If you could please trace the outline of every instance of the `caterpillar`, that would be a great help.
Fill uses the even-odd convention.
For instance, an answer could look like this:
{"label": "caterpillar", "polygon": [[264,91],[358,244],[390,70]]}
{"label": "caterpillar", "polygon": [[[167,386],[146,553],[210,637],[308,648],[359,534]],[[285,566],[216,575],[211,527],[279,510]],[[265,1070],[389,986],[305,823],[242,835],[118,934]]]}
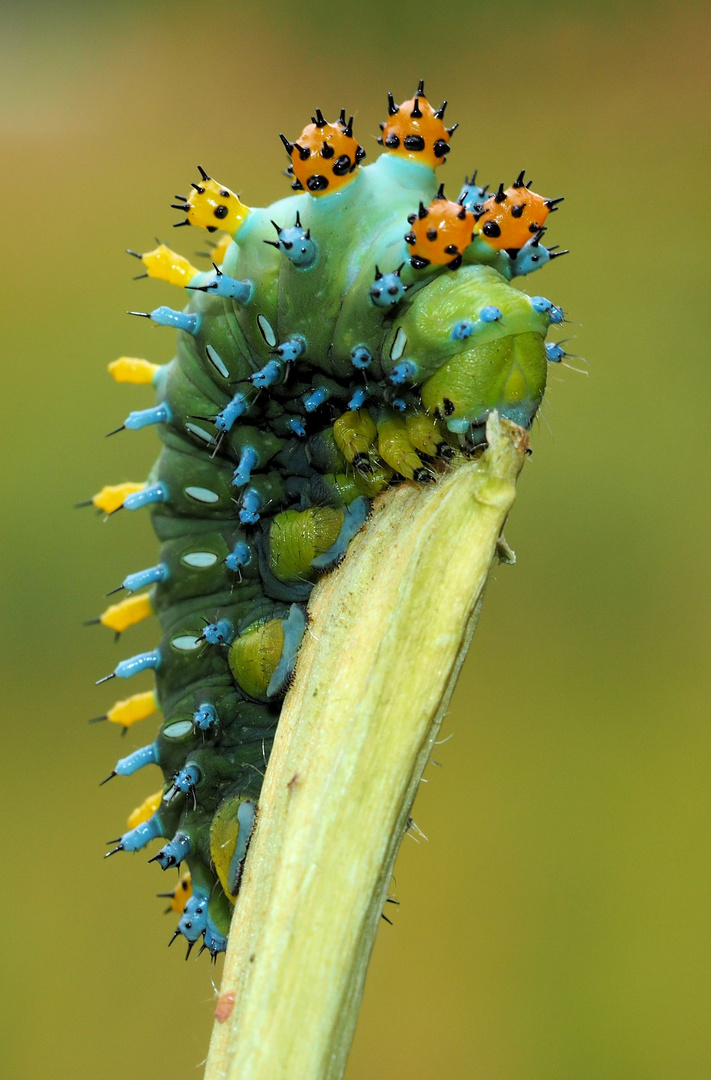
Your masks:
{"label": "caterpillar", "polygon": [[108,854],[139,851],[157,839],[162,845],[149,861],[183,872],[167,908],[181,915],[175,933],[215,958],[224,948],[283,696],[289,687],[307,620],[306,605],[315,582],[344,558],[350,542],[366,522],[373,498],[395,483],[425,483],[484,449],[486,416],[493,410],[528,428],[544,396],[548,363],[561,363],[566,352],[559,343],[545,343],[549,328],[564,321],[563,309],[541,296],[529,296],[509,283],[566,252],[543,245],[547,219],[560,202],[534,193],[523,175],[490,194],[472,174],[453,201],[436,180],[457,126],[444,125],[446,103],[434,109],[421,82],[412,98],[397,105],[389,93],[386,121],[380,124],[383,153],[369,166],[344,109],[332,123],[318,110],[294,142],[282,136],[293,194],[262,210],[249,207],[201,167],[188,195],[175,196],[181,226],[201,227],[211,234],[211,269],[200,269],[162,243],[149,252],[133,252],[146,276],[184,289],[187,304],[129,313],[177,331],[176,357],[163,367],[140,358],[122,357],[108,365],[115,381],[153,386],[156,404],[131,412],[116,432],[155,426],[163,448],[146,480],[104,486],[88,503],[107,516],[148,507],[161,548],[155,566],[131,569],[113,592],[123,594],[94,621],[120,634],[155,614],[162,634],[155,648],[122,660],[99,684],[153,671],[156,688],[121,698],[99,717],[126,729],[158,712],[163,717],[155,739],[117,761],[107,780],[158,765],[163,782],[132,814]]}

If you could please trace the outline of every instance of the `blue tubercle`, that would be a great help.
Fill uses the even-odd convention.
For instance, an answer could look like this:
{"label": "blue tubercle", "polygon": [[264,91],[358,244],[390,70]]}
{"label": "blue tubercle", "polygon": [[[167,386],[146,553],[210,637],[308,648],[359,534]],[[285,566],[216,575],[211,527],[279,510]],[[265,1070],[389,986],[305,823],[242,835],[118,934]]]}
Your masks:
{"label": "blue tubercle", "polygon": [[373,357],[369,349],[363,345],[357,345],[351,351],[351,361],[354,367],[360,370],[366,369],[372,362]]}
{"label": "blue tubercle", "polygon": [[158,815],[154,814],[149,819],[123,834],[118,841],[118,846],[113,851],[120,850],[130,852],[135,852],[141,850],[150,842],[155,839],[163,836],[163,827]]}
{"label": "blue tubercle", "polygon": [[241,569],[246,566],[251,562],[251,550],[245,542],[241,541],[236,543],[232,551],[226,558],[225,562],[228,568],[234,572],[241,572]]}
{"label": "blue tubercle", "polygon": [[395,385],[401,385],[414,382],[416,380],[418,372],[418,366],[415,361],[406,360],[397,364],[390,374],[390,381]]}
{"label": "blue tubercle", "polygon": [[263,504],[262,497],[256,489],[252,488],[248,488],[243,492],[242,506],[239,512],[239,518],[242,524],[256,524],[259,520],[260,516],[259,512]]}
{"label": "blue tubercle", "polygon": [[560,363],[567,354],[565,350],[558,344],[554,343],[547,343],[545,346],[547,360],[552,363]]}
{"label": "blue tubercle", "polygon": [[383,308],[391,308],[401,301],[407,291],[407,287],[399,277],[404,263],[395,271],[383,274],[376,265],[375,270],[375,279],[369,290],[370,300],[377,306]]}
{"label": "blue tubercle", "polygon": [[150,861],[157,861],[163,870],[180,865],[183,860],[192,853],[192,843],[186,833],[179,831],[175,835]]}
{"label": "blue tubercle", "polygon": [[539,269],[549,262],[552,256],[548,249],[540,243],[544,230],[539,230],[518,252],[512,262],[512,276],[523,276],[531,273]]}
{"label": "blue tubercle", "polygon": [[165,564],[161,563],[155,566],[127,575],[124,579],[122,585],[129,592],[134,592],[146,586],[165,581],[168,576],[168,568]]}
{"label": "blue tubercle", "polygon": [[451,332],[451,338],[456,341],[465,340],[471,336],[475,329],[477,324],[476,320],[468,319],[463,319],[456,323]]}
{"label": "blue tubercle", "polygon": [[226,951],[227,943],[226,937],[222,935],[208,917],[207,925],[204,932],[204,942],[205,946],[213,957],[221,952]]}
{"label": "blue tubercle", "polygon": [[240,487],[249,483],[251,479],[251,472],[257,465],[259,461],[259,455],[255,448],[251,446],[245,446],[241,453],[238,466],[234,473],[231,481],[234,486]]}
{"label": "blue tubercle", "polygon": [[552,324],[561,324],[564,320],[564,313],[562,308],[553,304],[550,300],[541,296],[532,296],[530,300],[531,305],[536,312],[548,315]]}
{"label": "blue tubercle", "polygon": [[151,504],[168,502],[168,493],[165,485],[161,482],[157,482],[127,496],[124,500],[122,506],[124,509],[131,510],[139,509]]}
{"label": "blue tubercle", "polygon": [[234,396],[228,404],[221,412],[216,415],[214,422],[218,431],[223,432],[229,432],[236,421],[249,410],[249,403],[244,395],[238,392]]}
{"label": "blue tubercle", "polygon": [[283,363],[291,363],[297,360],[306,351],[306,341],[301,335],[295,335],[276,347],[275,352]]}
{"label": "blue tubercle", "polygon": [[487,305],[480,310],[478,319],[463,319],[457,322],[452,329],[451,334],[452,340],[458,341],[465,340],[492,323],[500,321],[503,317],[502,310],[493,305]]}
{"label": "blue tubercle", "polygon": [[291,429],[298,437],[303,438],[306,436],[306,429],[303,422],[300,418],[290,418],[288,422]]}
{"label": "blue tubercle", "polygon": [[281,228],[275,221],[271,221],[277,233],[277,241],[264,241],[275,247],[290,260],[292,264],[302,269],[307,269],[313,266],[317,258],[318,252],[309,229],[303,229],[298,211],[297,213],[294,227]]}
{"label": "blue tubercle", "polygon": [[318,387],[303,397],[303,402],[305,410],[310,413],[315,411],[323,404],[327,401],[330,396],[331,392],[327,387]]}
{"label": "blue tubercle", "polygon": [[227,619],[221,619],[216,622],[206,625],[202,635],[203,639],[212,645],[228,645],[234,640],[235,632],[232,622]]}
{"label": "blue tubercle", "polygon": [[173,781],[174,788],[183,793],[187,793],[199,783],[202,774],[197,765],[191,763],[179,771],[176,775]]}
{"label": "blue tubercle", "polygon": [[487,197],[488,184],[482,187],[475,184],[477,172],[475,171],[470,179],[466,179],[457,200],[467,210],[471,212],[478,212],[478,204],[483,203]]}
{"label": "blue tubercle", "polygon": [[213,705],[208,703],[202,703],[195,711],[193,715],[193,723],[198,730],[205,731],[209,731],[214,729],[218,726],[219,720],[217,711]]}
{"label": "blue tubercle", "polygon": [[160,306],[149,313],[143,312],[128,312],[132,314],[149,318],[158,325],[171,327],[175,329],[182,330],[192,335],[198,332],[202,317],[198,314],[178,311],[165,306]]}
{"label": "blue tubercle", "polygon": [[231,299],[243,305],[249,304],[254,291],[254,284],[249,280],[237,280],[225,274],[215,265],[215,275],[211,281],[201,285],[186,285],[187,290],[199,291]]}
{"label": "blue tubercle", "polygon": [[446,421],[448,430],[456,434],[466,434],[470,427],[470,423],[468,420],[455,418],[451,418]]}
{"label": "blue tubercle", "polygon": [[131,430],[138,430],[149,425],[170,423],[172,420],[171,410],[166,402],[143,410],[132,411],[124,422],[124,428]]}
{"label": "blue tubercle", "polygon": [[[117,677],[124,678],[131,677],[146,670],[154,670],[158,668],[160,663],[160,654],[158,649],[139,654],[120,662],[116,667],[112,675],[105,678]],[[106,681],[103,679],[98,681],[101,682]]]}
{"label": "blue tubercle", "polygon": [[149,764],[158,764],[158,753],[157,744],[153,743],[140,748],[123,758],[119,759],[114,769],[114,774],[122,776],[129,776]]}
{"label": "blue tubercle", "polygon": [[250,380],[254,386],[261,388],[265,388],[280,382],[283,377],[284,371],[284,367],[282,363],[277,360],[270,360],[265,366],[250,376]]}
{"label": "blue tubercle", "polygon": [[207,924],[207,916],[208,898],[206,894],[196,889],[186,904],[178,926],[178,932],[184,936],[189,942],[195,942],[205,931]]}
{"label": "blue tubercle", "polygon": [[367,387],[362,387],[356,389],[348,403],[348,410],[359,410],[368,398],[369,396],[369,392]]}

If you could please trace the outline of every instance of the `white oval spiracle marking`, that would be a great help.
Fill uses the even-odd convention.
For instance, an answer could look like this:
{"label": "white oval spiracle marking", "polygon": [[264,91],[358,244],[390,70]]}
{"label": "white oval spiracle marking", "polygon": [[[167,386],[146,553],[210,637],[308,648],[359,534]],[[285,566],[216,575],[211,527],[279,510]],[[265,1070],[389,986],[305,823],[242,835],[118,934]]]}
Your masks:
{"label": "white oval spiracle marking", "polygon": [[206,568],[214,565],[218,561],[218,556],[212,552],[204,551],[196,551],[188,553],[183,556],[181,561],[186,565],[197,568]]}
{"label": "white oval spiracle marking", "polygon": [[201,487],[191,486],[184,489],[186,495],[197,502],[208,504],[213,504],[219,501],[219,495],[211,490]]}
{"label": "white oval spiracle marking", "polygon": [[181,635],[171,639],[171,645],[176,649],[180,651],[192,651],[198,648],[201,643],[197,636],[191,635]]}
{"label": "white oval spiracle marking", "polygon": [[162,732],[163,736],[170,738],[181,738],[193,731],[193,723],[189,720],[181,720],[173,723],[164,728]]}
{"label": "white oval spiracle marking", "polygon": [[218,372],[221,375],[225,378],[229,378],[229,372],[226,366],[214,348],[209,343],[206,347],[206,354],[209,361]]}
{"label": "white oval spiracle marking", "polygon": [[209,432],[194,424],[186,421],[185,429],[198,438],[208,443],[213,442],[213,437]]}
{"label": "white oval spiracle marking", "polygon": [[262,314],[260,314],[257,319],[259,328],[265,341],[270,347],[270,348],[275,346],[277,341],[275,331],[266,317]]}
{"label": "white oval spiracle marking", "polygon": [[398,360],[403,355],[407,342],[407,336],[403,327],[399,327],[396,333],[390,353],[390,358],[393,360]]}

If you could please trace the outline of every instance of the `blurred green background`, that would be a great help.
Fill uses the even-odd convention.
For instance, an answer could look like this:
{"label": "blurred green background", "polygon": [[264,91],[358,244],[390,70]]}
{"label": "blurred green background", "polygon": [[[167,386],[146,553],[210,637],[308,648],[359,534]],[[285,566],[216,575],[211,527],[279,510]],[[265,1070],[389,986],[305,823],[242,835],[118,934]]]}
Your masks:
{"label": "blurred green background", "polygon": [[279,130],[294,138],[317,104],[330,115],[345,105],[372,160],[387,89],[402,101],[422,76],[433,99],[450,98],[448,118],[461,122],[443,175],[452,194],[475,166],[484,181],[511,180],[523,166],[540,192],[567,197],[548,234],[573,253],[521,285],[561,303],[574,321],[572,350],[590,358],[590,379],[556,368],[507,534],[520,562],[495,571],[478,633],[442,734],[447,736],[414,810],[428,843],[405,840],[396,871],[394,926],[381,926],[347,1080],[706,1080],[711,1074],[711,841],[708,600],[709,458],[705,399],[709,362],[703,307],[708,285],[709,65],[707,4],[418,5],[401,1],[340,3],[161,3],[1,5],[0,48],[3,261],[2,586],[3,813],[2,1076],[8,1080],[181,1080],[201,1074],[220,974],[165,947],[174,923],[154,896],[167,882],[143,857],[101,860],[105,843],[155,784],[143,775],[98,790],[117,756],[148,740],[153,721],[121,741],[114,726],[87,727],[117,696],[92,684],[122,656],[152,645],[151,627],[139,627],[117,648],[106,631],[81,627],[125,573],[154,561],[148,517],[119,515],[109,523],[70,508],[106,482],[143,478],[158,446],[150,432],[103,438],[132,409],[150,404],[145,389],[112,385],[105,364],[122,354],[169,360],[172,335],[123,313],[181,299],[166,286],[130,279],[137,270],[122,248],[149,249],[156,234],[189,255],[204,247],[204,233],[172,230],[171,196],[194,178],[197,161],[257,206],[287,193]]}

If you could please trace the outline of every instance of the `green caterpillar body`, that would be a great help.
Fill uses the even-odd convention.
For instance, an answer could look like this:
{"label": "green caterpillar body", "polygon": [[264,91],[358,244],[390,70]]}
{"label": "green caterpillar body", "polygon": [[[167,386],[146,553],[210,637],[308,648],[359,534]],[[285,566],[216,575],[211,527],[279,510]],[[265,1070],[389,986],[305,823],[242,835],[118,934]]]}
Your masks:
{"label": "green caterpillar body", "polygon": [[510,278],[556,256],[542,245],[543,221],[556,202],[536,196],[522,181],[492,197],[468,180],[457,202],[448,201],[434,179],[452,135],[419,88],[413,99],[396,107],[391,97],[382,139],[387,152],[366,168],[346,117],[328,125],[319,111],[296,144],[284,140],[297,193],[265,209],[250,209],[205,173],[181,203],[188,223],[227,230],[232,239],[216,246],[214,270],[202,273],[164,246],[140,256],[149,274],[188,288],[190,300],[182,312],[163,307],[146,314],[153,322],[177,328],[177,356],[164,368],[125,358],[110,365],[117,380],[154,383],[157,405],[127,417],[126,429],[155,424],[164,447],[146,483],[105,488],[91,501],[106,512],[150,506],[155,531],[162,544],[158,564],[123,580],[128,597],[97,620],[121,632],[146,614],[156,613],[163,633],[157,649],[121,662],[107,679],[154,670],[157,690],[119,702],[105,715],[126,727],[160,707],[164,719],[154,742],[118,761],[112,777],[155,763],[163,771],[163,787],[135,811],[112,852],[140,849],[157,837],[167,841],[153,858],[164,868],[187,863],[190,873],[176,892],[184,906],[176,933],[217,955],[224,947],[266,764],[306,623],[306,603],[317,577],[337,564],[366,520],[373,497],[398,481],[425,482],[483,447],[486,418],[493,409],[526,427],[531,423],[545,392],[547,364],[564,356],[559,346],[544,344],[549,325],[563,320],[561,308],[511,286]]}

